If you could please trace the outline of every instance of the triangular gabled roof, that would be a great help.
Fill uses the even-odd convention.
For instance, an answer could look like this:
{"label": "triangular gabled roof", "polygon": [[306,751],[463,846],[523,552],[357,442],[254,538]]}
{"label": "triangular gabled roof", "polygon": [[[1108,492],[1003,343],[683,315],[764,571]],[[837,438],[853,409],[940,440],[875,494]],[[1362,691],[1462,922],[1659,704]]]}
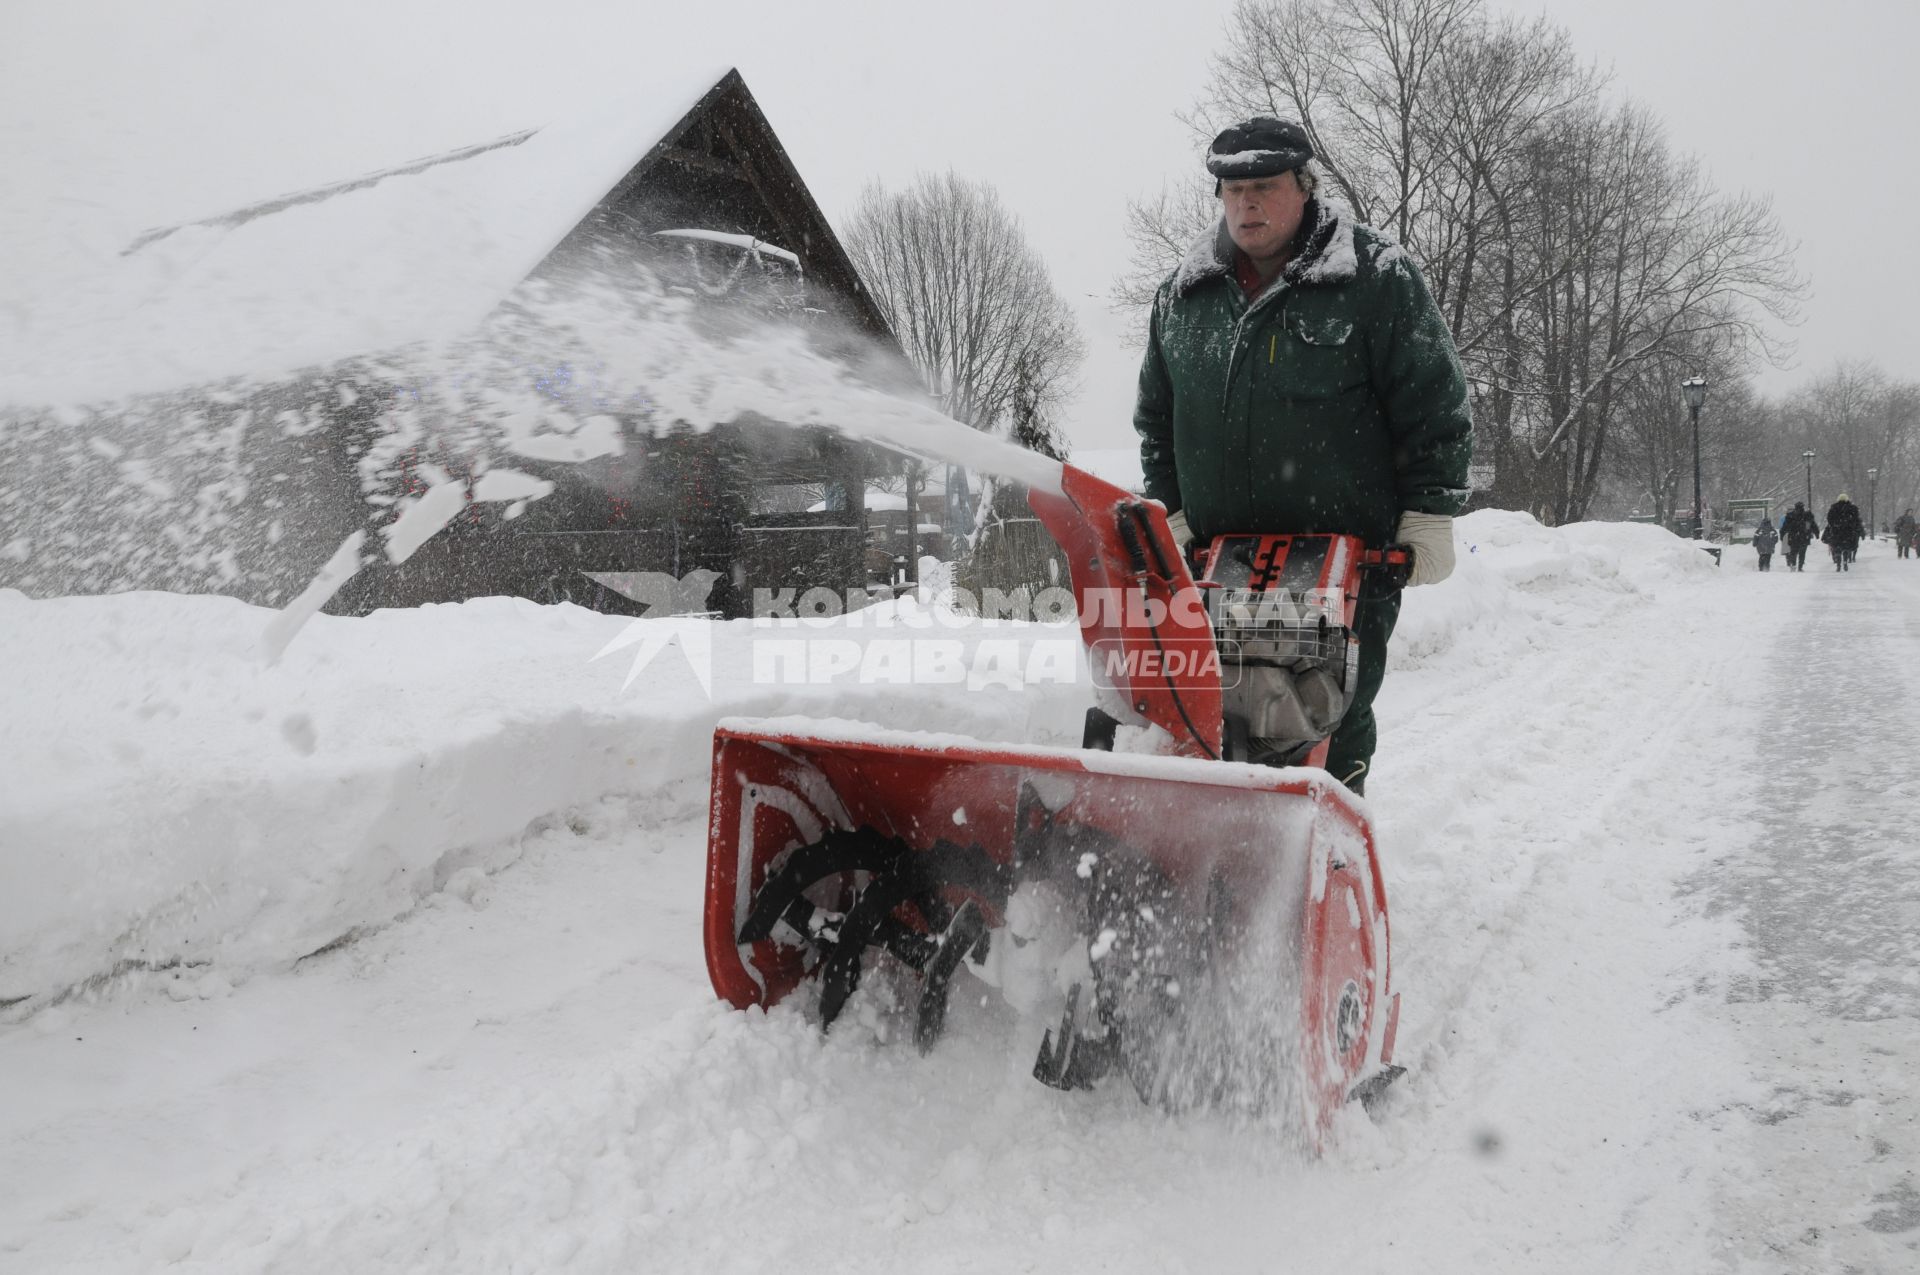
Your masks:
{"label": "triangular gabled roof", "polygon": [[[68,280],[27,301],[22,346],[0,371],[0,403],[90,401],[251,376],[263,379],[468,332],[599,213],[632,200],[663,167],[710,164],[775,221],[805,262],[809,278],[848,299],[862,328],[886,332],[837,239],[735,69],[654,80],[591,118],[563,121],[140,235],[86,279]],[[730,147],[728,159],[714,159],[713,146]]]}

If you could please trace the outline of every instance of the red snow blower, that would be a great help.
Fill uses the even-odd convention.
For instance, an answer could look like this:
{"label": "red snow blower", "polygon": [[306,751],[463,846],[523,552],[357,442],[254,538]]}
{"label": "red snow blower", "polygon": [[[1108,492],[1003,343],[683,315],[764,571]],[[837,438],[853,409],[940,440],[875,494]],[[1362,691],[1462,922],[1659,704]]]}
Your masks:
{"label": "red snow blower", "polygon": [[1364,806],[1319,766],[1356,681],[1355,609],[1362,587],[1390,590],[1404,584],[1408,554],[1337,535],[1224,535],[1205,548],[1198,583],[1173,542],[1163,508],[1066,465],[1059,493],[1034,491],[1029,503],[1065,552],[1096,689],[1081,748],[1005,745],[785,719],[721,722],[712,759],[705,953],[715,991],[737,1007],[774,1005],[806,984],[817,985],[820,1022],[829,1027],[875,962],[897,961],[917,1003],[915,1038],[924,1052],[941,1037],[953,983],[963,970],[1001,988],[1008,1002],[1060,1019],[1040,1046],[1034,1076],[1066,1090],[1122,1073],[1146,1100],[1171,1106],[1297,1103],[1316,1138],[1345,1101],[1371,1101],[1391,1083],[1399,998],[1389,987],[1387,900]]}

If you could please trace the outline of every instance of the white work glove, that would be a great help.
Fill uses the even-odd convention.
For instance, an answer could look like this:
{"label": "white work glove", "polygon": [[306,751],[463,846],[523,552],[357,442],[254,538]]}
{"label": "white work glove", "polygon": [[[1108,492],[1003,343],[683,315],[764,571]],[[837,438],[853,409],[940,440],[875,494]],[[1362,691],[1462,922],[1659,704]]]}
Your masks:
{"label": "white work glove", "polygon": [[1185,512],[1182,510],[1171,513],[1168,517],[1167,522],[1177,548],[1183,555],[1195,537],[1189,528]]}
{"label": "white work glove", "polygon": [[1401,516],[1395,538],[1396,542],[1409,546],[1414,553],[1408,585],[1415,586],[1437,583],[1450,576],[1455,564],[1455,551],[1451,516],[1406,511]]}

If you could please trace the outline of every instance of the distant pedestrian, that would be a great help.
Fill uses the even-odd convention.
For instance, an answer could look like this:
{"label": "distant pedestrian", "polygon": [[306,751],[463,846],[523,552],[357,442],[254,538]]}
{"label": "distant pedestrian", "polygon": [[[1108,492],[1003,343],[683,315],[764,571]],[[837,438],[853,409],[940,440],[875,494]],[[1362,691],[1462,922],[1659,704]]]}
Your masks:
{"label": "distant pedestrian", "polygon": [[1828,510],[1826,531],[1821,538],[1829,546],[1837,572],[1849,570],[1854,558],[1864,529],[1859,509],[1843,492]]}
{"label": "distant pedestrian", "polygon": [[1916,537],[1920,535],[1920,525],[1916,521],[1913,511],[1910,507],[1893,523],[1893,531],[1899,558],[1905,558],[1916,551]]}
{"label": "distant pedestrian", "polygon": [[1819,527],[1813,515],[1801,501],[1796,501],[1792,509],[1782,519],[1780,537],[1784,541],[1787,564],[1790,570],[1803,572],[1808,545],[1819,536]]}
{"label": "distant pedestrian", "polygon": [[1770,571],[1770,563],[1778,538],[1777,534],[1769,520],[1763,516],[1753,532],[1753,543],[1758,555],[1758,570],[1765,572]]}

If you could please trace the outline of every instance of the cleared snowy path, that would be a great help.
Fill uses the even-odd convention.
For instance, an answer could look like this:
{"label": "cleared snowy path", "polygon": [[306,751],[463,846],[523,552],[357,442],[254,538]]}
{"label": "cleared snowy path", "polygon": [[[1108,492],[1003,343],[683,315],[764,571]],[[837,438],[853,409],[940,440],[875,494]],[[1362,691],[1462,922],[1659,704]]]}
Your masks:
{"label": "cleared snowy path", "polygon": [[1766,959],[1712,883],[1760,868],[1770,820],[1757,771],[1726,761],[1729,748],[1778,725],[1764,667],[1788,606],[1813,606],[1826,581],[1697,569],[1690,549],[1659,568],[1609,548],[1612,533],[1572,535],[1482,518],[1475,529],[1500,575],[1469,558],[1457,579],[1410,607],[1382,711],[1387,746],[1375,782],[1406,1012],[1401,1055],[1414,1069],[1377,1126],[1354,1115],[1326,1160],[1310,1165],[1265,1129],[1159,1118],[1122,1093],[1060,1096],[1025,1079],[1034,1041],[999,1008],[957,1007],[956,1034],[929,1060],[887,1041],[884,1015],[854,1014],[824,1043],[798,1014],[740,1015],[714,1007],[701,963],[697,920],[703,832],[698,788],[588,806],[520,837],[493,875],[462,874],[397,923],[295,966],[241,983],[146,975],[0,1031],[0,1270],[759,1270],[1024,1270],[1695,1271],[1740,1269],[1768,1203],[1742,1194],[1823,1171],[1772,1151],[1761,1113],[1777,1084],[1815,1092],[1833,1056],[1779,1057],[1782,1027],[1726,1000]]}
{"label": "cleared snowy path", "polygon": [[1757,967],[1731,986],[1729,1011],[1747,1035],[1766,1097],[1746,1111],[1759,1128],[1755,1176],[1736,1192],[1746,1251],[1764,1270],[1886,1273],[1920,1271],[1920,562],[1898,560],[1884,540],[1866,544],[1853,571],[1837,573],[1818,559],[1786,582],[1773,653],[1752,672],[1765,680],[1773,706],[1768,727],[1748,742],[1726,741],[1760,779],[1759,836],[1707,879],[1712,897],[1740,917]]}

